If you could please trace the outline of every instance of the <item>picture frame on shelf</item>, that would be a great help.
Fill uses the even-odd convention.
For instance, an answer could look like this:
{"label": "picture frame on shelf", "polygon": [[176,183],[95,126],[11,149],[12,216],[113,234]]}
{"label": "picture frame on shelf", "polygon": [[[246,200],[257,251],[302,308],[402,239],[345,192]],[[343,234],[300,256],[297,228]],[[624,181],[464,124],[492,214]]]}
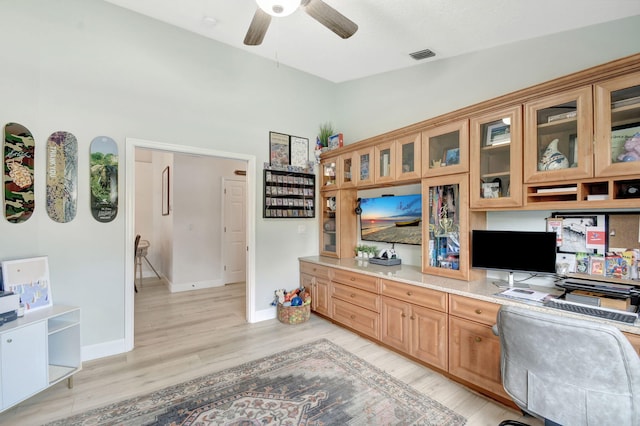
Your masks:
{"label": "picture frame on shelf", "polygon": [[486,146],[495,146],[510,143],[510,125],[501,121],[496,123],[487,125],[486,142]]}
{"label": "picture frame on shelf", "polygon": [[2,291],[11,291],[20,296],[20,300],[23,305],[26,313],[53,306],[49,274],[48,257],[45,256],[30,258],[20,259],[1,262],[3,284]]}
{"label": "picture frame on shelf", "polygon": [[443,163],[447,166],[460,164],[460,150],[461,149],[457,148],[446,149],[443,158]]}
{"label": "picture frame on shelf", "polygon": [[611,133],[611,160],[613,163],[630,161],[639,161],[634,153],[627,154],[625,147],[626,141],[634,136],[635,134],[640,133],[640,123],[634,123],[613,127]]}
{"label": "picture frame on shelf", "polygon": [[498,182],[485,182],[487,183],[482,183],[482,192],[483,198],[499,198],[500,196],[500,183]]}
{"label": "picture frame on shelf", "polygon": [[269,132],[270,165],[275,166],[286,166],[290,165],[290,135],[274,132]]}

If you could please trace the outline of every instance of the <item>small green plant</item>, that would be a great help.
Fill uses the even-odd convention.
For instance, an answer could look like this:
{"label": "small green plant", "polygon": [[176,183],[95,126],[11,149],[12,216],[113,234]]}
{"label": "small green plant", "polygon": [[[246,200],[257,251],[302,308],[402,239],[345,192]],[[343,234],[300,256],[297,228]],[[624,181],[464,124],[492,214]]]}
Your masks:
{"label": "small green plant", "polygon": [[319,127],[319,132],[318,137],[323,147],[328,147],[328,138],[334,134],[334,130],[332,124],[329,122],[327,122],[322,124]]}

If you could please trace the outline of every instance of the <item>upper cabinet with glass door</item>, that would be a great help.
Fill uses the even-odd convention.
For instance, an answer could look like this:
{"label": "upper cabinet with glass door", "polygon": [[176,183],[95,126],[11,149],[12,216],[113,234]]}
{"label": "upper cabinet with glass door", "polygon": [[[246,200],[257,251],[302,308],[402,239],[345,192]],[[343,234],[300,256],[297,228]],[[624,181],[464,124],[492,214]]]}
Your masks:
{"label": "upper cabinet with glass door", "polygon": [[590,86],[542,98],[525,104],[525,139],[523,170],[524,179],[526,183],[557,181],[592,177],[593,169],[592,134],[593,136],[592,118],[593,112],[591,87]]}
{"label": "upper cabinet with glass door", "polygon": [[425,131],[422,134],[422,173],[423,177],[428,177],[460,173],[464,173],[469,171],[469,121],[465,119],[448,124],[435,127]]}
{"label": "upper cabinet with glass door", "polygon": [[369,147],[358,150],[355,155],[356,166],[356,185],[360,187],[374,184],[374,151],[373,147]]}
{"label": "upper cabinet with glass door", "polygon": [[374,147],[375,159],[375,164],[374,173],[375,171],[374,183],[378,184],[389,183],[393,183],[395,180],[395,171],[396,163],[395,158],[396,154],[395,149],[395,140],[378,144]]}
{"label": "upper cabinet with glass door", "polygon": [[634,73],[625,76],[609,80],[595,85],[595,134],[596,138],[595,147],[595,176],[618,176],[636,174],[640,174],[640,73]]}
{"label": "upper cabinet with glass door", "polygon": [[348,188],[352,188],[356,186],[356,176],[357,160],[355,152],[349,152],[340,156],[338,160],[340,173],[338,181],[339,188],[343,189]]}
{"label": "upper cabinet with glass door", "polygon": [[421,135],[419,133],[399,138],[395,143],[396,149],[396,165],[395,169],[396,175],[396,181],[415,180],[419,180],[421,177]]}
{"label": "upper cabinet with glass door", "polygon": [[522,205],[522,110],[520,106],[515,106],[475,117],[470,120],[470,203],[472,208],[487,208],[514,207]]}
{"label": "upper cabinet with glass door", "polygon": [[339,158],[333,158],[321,160],[320,166],[321,178],[319,188],[321,191],[326,190],[334,190],[338,188],[339,166]]}

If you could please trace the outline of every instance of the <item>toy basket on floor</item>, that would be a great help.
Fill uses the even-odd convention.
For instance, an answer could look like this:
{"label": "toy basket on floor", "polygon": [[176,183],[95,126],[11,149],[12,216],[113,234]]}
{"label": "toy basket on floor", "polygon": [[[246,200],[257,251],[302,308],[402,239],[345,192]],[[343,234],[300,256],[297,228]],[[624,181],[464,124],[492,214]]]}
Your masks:
{"label": "toy basket on floor", "polygon": [[277,315],[279,321],[285,324],[299,324],[307,321],[310,317],[310,304],[306,304],[301,306],[284,306],[281,304],[277,304]]}

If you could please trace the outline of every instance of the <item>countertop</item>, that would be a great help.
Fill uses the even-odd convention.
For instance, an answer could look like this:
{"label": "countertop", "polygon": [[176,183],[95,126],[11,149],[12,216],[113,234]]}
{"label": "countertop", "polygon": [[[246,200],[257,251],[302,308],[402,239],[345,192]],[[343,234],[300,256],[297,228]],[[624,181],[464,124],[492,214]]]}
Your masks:
{"label": "countertop", "polygon": [[[499,296],[497,294],[504,290],[493,284],[494,279],[490,278],[472,281],[465,281],[425,274],[417,266],[407,265],[386,266],[369,263],[366,259],[350,258],[339,259],[321,256],[300,257],[299,260],[326,266],[389,279],[408,284],[481,300],[503,305],[525,305],[532,309],[547,312],[551,312],[558,315],[584,319],[610,324],[625,332],[640,335],[640,319],[633,324],[626,324],[621,322],[607,320],[545,307],[539,302],[522,301]],[[532,290],[558,295],[562,294],[562,290],[556,288],[531,285]]]}

